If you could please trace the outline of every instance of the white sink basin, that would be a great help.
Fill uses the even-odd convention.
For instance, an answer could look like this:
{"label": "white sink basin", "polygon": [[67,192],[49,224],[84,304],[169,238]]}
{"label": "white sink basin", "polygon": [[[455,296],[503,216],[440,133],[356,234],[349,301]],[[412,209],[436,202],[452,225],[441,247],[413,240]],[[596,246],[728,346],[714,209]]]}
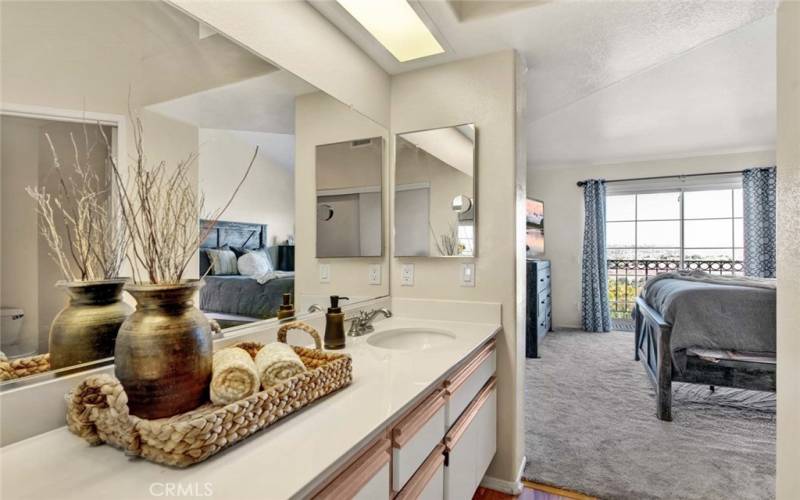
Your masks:
{"label": "white sink basin", "polygon": [[373,334],[368,337],[367,343],[377,348],[405,351],[415,351],[428,349],[441,346],[455,340],[455,335],[449,331],[433,329],[413,328],[399,328],[384,331]]}

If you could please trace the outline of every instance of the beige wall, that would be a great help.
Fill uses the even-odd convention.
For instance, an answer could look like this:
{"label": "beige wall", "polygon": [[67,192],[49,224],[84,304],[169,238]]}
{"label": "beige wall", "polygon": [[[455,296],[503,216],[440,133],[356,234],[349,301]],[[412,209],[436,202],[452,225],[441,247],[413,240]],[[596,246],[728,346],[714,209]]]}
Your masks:
{"label": "beige wall", "polygon": [[[296,239],[296,261],[295,290],[300,308],[306,308],[309,300],[318,302],[332,294],[343,294],[355,299],[386,295],[390,292],[387,281],[388,267],[388,196],[384,196],[384,257],[362,258],[340,258],[316,259],[316,146],[373,137],[382,137],[385,142],[389,139],[387,130],[322,92],[317,92],[298,97],[296,101],[295,128],[296,147],[295,163]],[[381,286],[368,285],[368,268],[369,264],[382,264]],[[330,264],[331,284],[319,283],[318,263]],[[383,175],[383,193],[388,192],[388,175]],[[387,164],[388,147],[384,150],[384,165]]]}
{"label": "beige wall", "polygon": [[[272,157],[272,148],[290,148],[293,157],[294,141],[292,136],[216,129],[199,129],[200,154],[199,159],[199,189],[205,196],[206,211],[217,210],[225,205],[234,191],[253,155],[255,147],[259,145],[259,152],[249,176],[228,209],[222,216],[223,220],[252,223],[267,224],[268,244],[272,245],[274,240],[281,242],[294,233],[294,164],[281,164]],[[283,157],[283,151],[276,152]]]}
{"label": "beige wall", "polygon": [[227,35],[242,45],[355,109],[386,127],[389,122],[389,76],[346,36],[307,3],[298,1],[282,2],[259,0],[247,2],[235,1],[169,0],[172,4]]}
{"label": "beige wall", "polygon": [[559,327],[579,327],[581,314],[580,306],[581,294],[581,261],[583,230],[583,201],[582,190],[575,185],[578,181],[590,178],[620,179],[655,176],[730,171],[753,167],[774,165],[776,155],[771,151],[750,153],[684,158],[643,162],[564,168],[528,169],[527,196],[544,201],[545,213],[545,258],[552,262],[553,325]]}
{"label": "beige wall", "polygon": [[[515,481],[524,454],[522,406],[523,402],[521,350],[517,330],[516,277],[516,248],[511,242],[516,240],[516,215],[515,98],[515,55],[512,50],[397,75],[392,80],[391,130],[393,134],[470,123],[476,124],[478,148],[478,259],[428,259],[392,258],[392,295],[396,297],[444,299],[494,302],[502,304],[504,329],[498,340],[498,451],[489,472],[489,476],[508,481]],[[476,267],[476,287],[459,287],[460,266],[465,262],[474,262]],[[413,287],[400,287],[400,265],[412,262],[415,266],[415,283]]]}
{"label": "beige wall", "polygon": [[800,337],[798,333],[800,322],[800,274],[796,268],[800,257],[800,160],[800,3],[783,1],[778,9],[778,136],[777,155],[778,177],[778,259],[777,342],[778,390],[777,491],[777,499],[788,500],[797,498],[800,491],[800,436],[797,429],[800,422]]}

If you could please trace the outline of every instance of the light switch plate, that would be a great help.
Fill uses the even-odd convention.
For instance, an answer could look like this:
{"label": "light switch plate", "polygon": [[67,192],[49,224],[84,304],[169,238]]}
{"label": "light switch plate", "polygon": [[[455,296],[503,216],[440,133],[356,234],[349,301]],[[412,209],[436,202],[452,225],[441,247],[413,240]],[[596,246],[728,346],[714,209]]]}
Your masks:
{"label": "light switch plate", "polygon": [[401,267],[401,271],[400,282],[401,286],[414,286],[414,264],[403,264]]}
{"label": "light switch plate", "polygon": [[330,264],[319,264],[319,282],[325,284],[330,282]]}
{"label": "light switch plate", "polygon": [[368,268],[368,284],[373,285],[381,285],[381,264],[371,264]]}
{"label": "light switch plate", "polygon": [[461,276],[460,283],[462,287],[475,287],[475,263],[463,263],[461,270]]}

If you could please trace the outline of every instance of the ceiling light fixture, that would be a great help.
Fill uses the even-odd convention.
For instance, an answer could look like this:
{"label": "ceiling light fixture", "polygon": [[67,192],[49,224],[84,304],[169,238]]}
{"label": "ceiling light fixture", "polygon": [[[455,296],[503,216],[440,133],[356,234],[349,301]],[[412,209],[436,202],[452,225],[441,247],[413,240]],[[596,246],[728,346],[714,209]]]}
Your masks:
{"label": "ceiling light fixture", "polygon": [[442,47],[418,15],[406,0],[336,0],[340,5],[354,18],[400,62],[404,62],[445,52]]}

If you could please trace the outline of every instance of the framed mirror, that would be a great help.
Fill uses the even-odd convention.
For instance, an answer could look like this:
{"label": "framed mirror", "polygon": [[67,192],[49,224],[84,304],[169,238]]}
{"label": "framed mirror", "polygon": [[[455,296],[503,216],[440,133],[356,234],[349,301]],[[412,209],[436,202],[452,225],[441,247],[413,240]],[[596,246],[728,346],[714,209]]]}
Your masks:
{"label": "framed mirror", "polygon": [[[170,172],[181,162],[188,162],[186,173],[204,206],[187,238],[200,243],[186,263],[182,279],[205,279],[194,303],[207,317],[218,322],[224,337],[233,330],[306,314],[312,304],[326,305],[327,294],[351,296],[350,303],[389,295],[389,286],[382,241],[382,204],[378,201],[377,225],[371,208],[361,220],[378,238],[358,238],[360,255],[371,255],[369,262],[347,262],[359,266],[357,273],[333,267],[325,289],[320,289],[314,243],[317,185],[306,180],[315,176],[314,147],[350,136],[369,139],[345,144],[347,151],[372,156],[370,186],[381,186],[385,129],[350,107],[205,26],[165,2],[4,2],[0,40],[3,48],[2,99],[0,106],[2,199],[2,271],[0,348],[1,390],[113,362],[114,335],[102,350],[57,366],[51,363],[54,347],[49,335],[59,313],[67,307],[71,291],[55,284],[67,280],[52,257],[42,229],[48,227],[26,187],[41,188],[54,197],[60,196],[54,157],[59,158],[67,185],[80,184],[73,164],[76,157],[92,174],[99,202],[110,222],[116,221],[118,206],[108,202],[111,157],[127,172],[135,153],[134,124],[141,122],[143,151],[151,167],[161,164]],[[378,284],[368,284],[367,266],[382,265],[385,273]],[[127,257],[115,277],[141,277]],[[131,310],[135,303],[119,283],[120,300]],[[63,219],[52,227],[66,241]],[[109,241],[102,232],[104,241],[87,246],[89,254]],[[258,152],[245,179],[241,181],[257,148]],[[291,307],[281,308],[286,293]],[[346,167],[354,159],[346,157],[341,160]]]}
{"label": "framed mirror", "polygon": [[394,210],[394,255],[398,257],[477,257],[476,234],[477,228],[476,129],[473,123],[455,126],[412,132],[397,135],[395,157]]}
{"label": "framed mirror", "polygon": [[379,257],[383,255],[383,155],[384,141],[380,136],[317,146],[315,159],[317,214],[316,258],[347,257]]}

